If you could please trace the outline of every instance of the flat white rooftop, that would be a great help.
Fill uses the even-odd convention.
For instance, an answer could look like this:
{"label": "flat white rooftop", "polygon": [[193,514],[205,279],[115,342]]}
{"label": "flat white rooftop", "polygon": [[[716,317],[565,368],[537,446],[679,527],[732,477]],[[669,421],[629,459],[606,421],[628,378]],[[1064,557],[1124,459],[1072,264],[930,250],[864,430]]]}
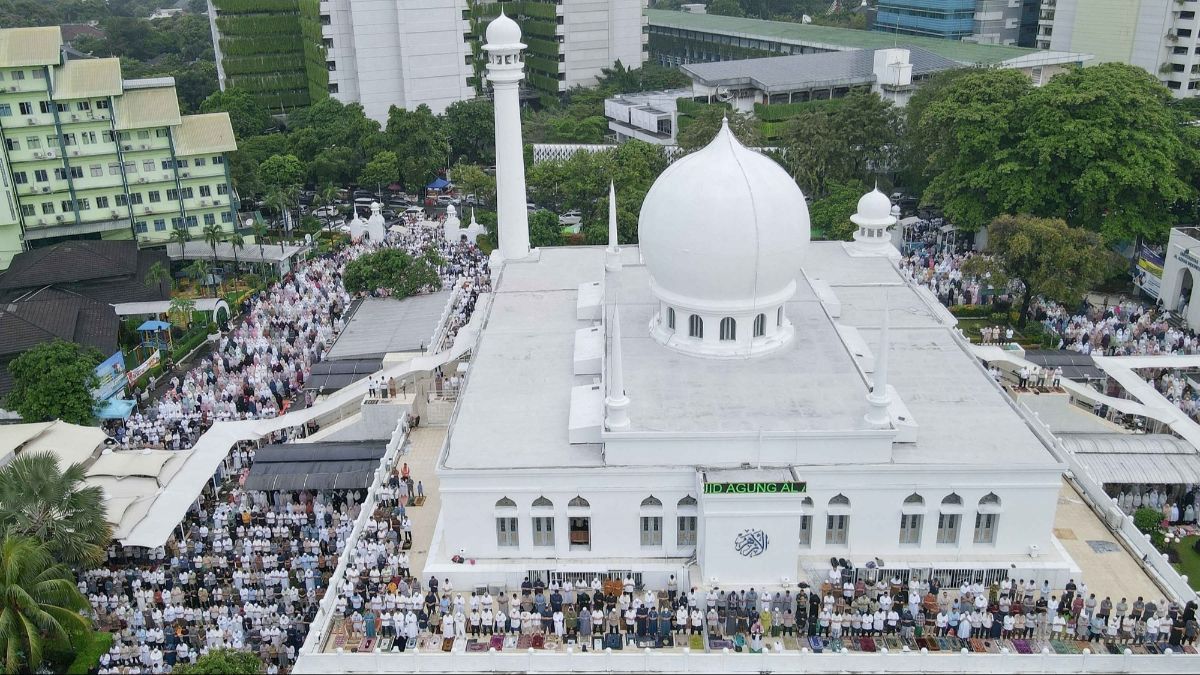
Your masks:
{"label": "flat white rooftop", "polygon": [[603,247],[548,248],[529,261],[506,264],[475,354],[449,442],[444,466],[455,469],[606,467],[601,445],[568,443],[571,387],[599,383],[599,375],[573,375],[575,330],[593,324],[576,318],[579,285],[605,279],[605,302],[618,305],[622,314],[624,374],[632,432],[865,431],[867,382],[805,277],[827,281],[843,307],[839,323],[857,328],[871,350],[878,350],[886,288],[891,338],[889,381],[919,426],[916,443],[894,443],[891,464],[974,465],[992,463],[1044,466],[1056,463],[974,356],[955,338],[953,324],[900,276],[886,258],[851,258],[840,242],[813,242],[799,265],[798,292],[786,309],[798,335],[788,346],[774,354],[747,360],[713,360],[689,357],[663,347],[647,334],[657,305],[635,247],[623,248],[623,270],[605,275]]}

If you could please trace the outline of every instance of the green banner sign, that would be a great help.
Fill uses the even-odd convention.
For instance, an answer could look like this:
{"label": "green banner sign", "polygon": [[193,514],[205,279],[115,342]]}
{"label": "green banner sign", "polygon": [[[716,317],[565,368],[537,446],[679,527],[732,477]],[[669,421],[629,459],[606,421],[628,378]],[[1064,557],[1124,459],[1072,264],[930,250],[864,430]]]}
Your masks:
{"label": "green banner sign", "polygon": [[704,488],[704,494],[762,494],[801,493],[806,492],[806,482],[736,482],[734,483],[705,483]]}

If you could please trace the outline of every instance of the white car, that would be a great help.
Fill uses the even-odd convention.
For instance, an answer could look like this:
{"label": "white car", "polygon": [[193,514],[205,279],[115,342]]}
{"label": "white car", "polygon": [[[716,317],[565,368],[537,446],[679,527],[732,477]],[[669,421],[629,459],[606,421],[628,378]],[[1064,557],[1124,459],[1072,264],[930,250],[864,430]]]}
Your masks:
{"label": "white car", "polygon": [[559,225],[566,227],[573,227],[578,226],[581,222],[581,212],[577,210],[570,210],[559,216]]}
{"label": "white car", "polygon": [[417,215],[424,216],[425,212],[424,208],[419,206],[411,206],[404,210],[405,215]]}

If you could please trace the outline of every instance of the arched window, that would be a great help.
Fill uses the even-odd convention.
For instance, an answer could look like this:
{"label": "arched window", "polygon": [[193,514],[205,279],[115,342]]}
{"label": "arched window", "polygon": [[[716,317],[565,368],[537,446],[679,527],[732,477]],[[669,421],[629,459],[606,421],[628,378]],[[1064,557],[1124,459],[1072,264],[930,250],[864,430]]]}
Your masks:
{"label": "arched window", "polygon": [[726,317],[721,320],[720,325],[720,333],[719,338],[723,341],[731,341],[736,339],[736,321],[730,317]]}
{"label": "arched window", "polygon": [[689,495],[688,495],[678,501],[677,506],[680,508],[693,508],[697,507],[697,499]]}
{"label": "arched window", "polygon": [[642,500],[641,507],[646,508],[661,508],[663,505],[660,500],[653,496],[650,496]]}
{"label": "arched window", "polygon": [[519,546],[517,517],[516,516],[516,502],[507,497],[503,497],[496,502],[496,508],[495,523],[498,547],[507,548],[514,548]]}
{"label": "arched window", "polygon": [[677,546],[682,548],[696,545],[697,517],[696,513],[697,501],[693,496],[688,495],[678,501],[677,506]]}
{"label": "arched window", "polygon": [[777,309],[777,327],[782,327],[783,315],[783,308],[782,306]]}
{"label": "arched window", "polygon": [[829,507],[839,507],[850,508],[850,500],[844,495],[840,493],[829,500]]}
{"label": "arched window", "polygon": [[667,323],[669,329],[674,330],[676,325],[675,321],[675,312],[673,308],[667,308]]}
{"label": "arched window", "polygon": [[703,321],[701,317],[697,315],[691,315],[689,318],[689,336],[695,338],[703,338]]}
{"label": "arched window", "polygon": [[815,506],[811,497],[806,497],[802,500],[801,509],[799,539],[799,546],[802,548],[810,548],[812,544],[813,512]]}
{"label": "arched window", "polygon": [[850,501],[844,494],[839,494],[829,500],[827,512],[826,541],[826,546],[846,546],[848,542],[848,531],[850,507]]}
{"label": "arched window", "polygon": [[963,505],[963,499],[956,493],[951,493],[942,500],[942,506],[944,511],[948,507],[956,507],[961,508]]}
{"label": "arched window", "polygon": [[569,502],[568,507],[577,508],[590,508],[590,503],[585,499],[580,496],[577,496]]}
{"label": "arched window", "polygon": [[548,499],[543,496],[541,496],[532,503],[532,507],[537,508],[553,508],[553,503]]}
{"label": "arched window", "polygon": [[925,504],[924,498],[917,493],[913,493],[906,498],[903,503],[904,507],[913,508],[924,508]]}
{"label": "arched window", "polygon": [[516,508],[516,503],[511,498],[504,497],[496,502],[496,508]]}
{"label": "arched window", "polygon": [[755,317],[753,328],[753,337],[761,337],[765,335],[765,314],[760,314]]}
{"label": "arched window", "polygon": [[994,493],[989,493],[979,500],[979,510],[983,512],[998,512],[1001,507],[1001,499]]}

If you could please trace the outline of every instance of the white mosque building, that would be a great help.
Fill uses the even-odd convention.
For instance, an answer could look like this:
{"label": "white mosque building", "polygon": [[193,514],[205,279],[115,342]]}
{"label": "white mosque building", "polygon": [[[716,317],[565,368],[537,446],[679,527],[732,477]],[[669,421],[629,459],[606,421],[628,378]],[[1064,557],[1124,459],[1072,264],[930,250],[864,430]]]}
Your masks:
{"label": "white mosque building", "polygon": [[[460,589],[484,584],[514,587],[531,574],[547,580],[633,575],[659,588],[674,574],[682,587],[784,586],[823,579],[831,558],[919,577],[1048,579],[1056,589],[1079,571],[1052,533],[1062,469],[967,347],[950,315],[931,295],[900,276],[887,230],[895,221],[888,198],[875,190],[860,201],[854,242],[812,242],[805,197],[781,166],[740,144],[726,127],[703,149],[675,162],[654,183],[641,207],[638,246],[617,246],[612,213],[609,246],[529,249],[527,227],[516,101],[498,94],[496,99],[500,224],[492,303],[479,305],[486,314],[439,463],[441,510],[423,576],[450,577]],[[490,75],[514,91],[522,69],[519,27],[502,15],[487,30]]]}

